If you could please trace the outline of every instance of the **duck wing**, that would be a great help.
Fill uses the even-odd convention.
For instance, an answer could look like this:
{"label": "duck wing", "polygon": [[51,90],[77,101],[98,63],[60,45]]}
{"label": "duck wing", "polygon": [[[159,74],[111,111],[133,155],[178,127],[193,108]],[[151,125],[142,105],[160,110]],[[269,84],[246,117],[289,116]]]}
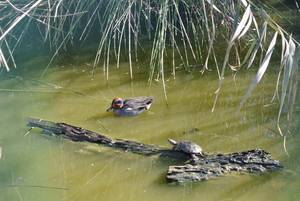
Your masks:
{"label": "duck wing", "polygon": [[132,98],[126,99],[124,102],[124,106],[122,107],[126,107],[126,111],[127,109],[138,110],[145,110],[149,109],[151,105],[155,100],[155,98],[151,97],[135,97],[137,98]]}

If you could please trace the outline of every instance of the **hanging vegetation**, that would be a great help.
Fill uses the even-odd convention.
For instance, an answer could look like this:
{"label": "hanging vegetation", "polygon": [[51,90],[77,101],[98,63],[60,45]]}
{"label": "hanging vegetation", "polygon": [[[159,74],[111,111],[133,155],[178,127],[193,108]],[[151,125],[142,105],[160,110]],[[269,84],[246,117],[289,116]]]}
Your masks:
{"label": "hanging vegetation", "polygon": [[[149,84],[154,79],[161,80],[164,87],[165,97],[167,101],[166,89],[164,82],[165,61],[167,56],[175,78],[175,67],[181,65],[185,71],[189,72],[190,64],[204,64],[199,71],[204,74],[207,70],[216,70],[220,81],[216,93],[215,103],[218,98],[227,67],[235,72],[252,67],[253,60],[260,60],[259,69],[237,110],[237,113],[265,74],[275,50],[281,51],[278,78],[274,96],[280,104],[278,115],[278,131],[285,138],[288,133],[296,98],[299,58],[299,44],[290,33],[286,31],[268,15],[267,9],[284,21],[288,26],[293,27],[293,23],[282,16],[279,11],[274,10],[267,2],[243,0],[236,1],[230,0],[219,1],[209,0],[170,0],[166,1],[156,0],[82,0],[78,1],[72,0],[50,0],[14,1],[6,0],[0,2],[0,65],[8,71],[17,65],[14,58],[14,53],[26,35],[30,27],[34,26],[39,30],[42,40],[49,45],[52,58],[49,64],[45,69],[45,73],[55,57],[59,55],[61,51],[68,51],[69,47],[76,43],[84,44],[91,37],[98,43],[98,47],[93,66],[93,74],[100,66],[106,74],[106,79],[109,80],[109,64],[114,61],[118,67],[121,60],[125,58],[129,62],[130,80],[134,79],[133,74],[133,62],[139,63],[139,51],[145,51],[140,40],[148,40],[151,45],[151,51],[145,53],[149,55]],[[287,117],[288,121],[284,132],[280,127],[280,119],[284,104],[289,106]],[[221,39],[227,41],[228,47],[222,56],[215,54],[216,43]],[[217,59],[223,59],[223,64],[219,70]],[[230,63],[229,57],[234,57],[235,63]],[[215,69],[210,69],[209,66],[215,66]],[[216,103],[211,110],[215,111]],[[238,52],[243,48],[242,54]],[[274,47],[280,43],[280,47]]]}

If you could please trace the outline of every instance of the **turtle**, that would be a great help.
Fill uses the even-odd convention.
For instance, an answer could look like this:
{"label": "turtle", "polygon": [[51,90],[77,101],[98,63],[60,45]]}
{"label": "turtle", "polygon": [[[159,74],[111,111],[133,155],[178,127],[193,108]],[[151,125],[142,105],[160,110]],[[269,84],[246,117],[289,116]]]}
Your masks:
{"label": "turtle", "polygon": [[182,141],[176,142],[175,140],[168,138],[168,141],[175,146],[170,150],[172,151],[179,150],[188,154],[190,154],[193,159],[193,160],[197,161],[199,159],[196,155],[196,154],[200,154],[203,158],[204,157],[202,153],[202,148],[200,146],[193,142],[184,140]]}

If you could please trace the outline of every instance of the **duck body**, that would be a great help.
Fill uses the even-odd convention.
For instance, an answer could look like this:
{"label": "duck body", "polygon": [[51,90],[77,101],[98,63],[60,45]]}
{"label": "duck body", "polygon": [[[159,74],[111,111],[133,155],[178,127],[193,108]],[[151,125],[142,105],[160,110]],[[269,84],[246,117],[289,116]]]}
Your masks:
{"label": "duck body", "polygon": [[114,114],[120,116],[131,116],[139,114],[149,109],[151,105],[155,100],[155,98],[151,97],[136,97],[134,98],[130,98],[123,101],[121,98],[115,98],[112,100],[111,107],[106,110],[107,112],[113,109]]}

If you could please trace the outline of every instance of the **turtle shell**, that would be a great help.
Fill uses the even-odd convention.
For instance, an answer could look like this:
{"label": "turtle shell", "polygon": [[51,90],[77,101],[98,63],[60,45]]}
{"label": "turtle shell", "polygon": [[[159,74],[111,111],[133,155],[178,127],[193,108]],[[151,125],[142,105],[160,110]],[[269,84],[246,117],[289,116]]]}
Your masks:
{"label": "turtle shell", "polygon": [[179,149],[184,152],[193,154],[197,154],[201,153],[202,149],[200,146],[193,142],[189,141],[188,141],[182,140],[184,141],[179,141],[175,146],[175,148]]}

